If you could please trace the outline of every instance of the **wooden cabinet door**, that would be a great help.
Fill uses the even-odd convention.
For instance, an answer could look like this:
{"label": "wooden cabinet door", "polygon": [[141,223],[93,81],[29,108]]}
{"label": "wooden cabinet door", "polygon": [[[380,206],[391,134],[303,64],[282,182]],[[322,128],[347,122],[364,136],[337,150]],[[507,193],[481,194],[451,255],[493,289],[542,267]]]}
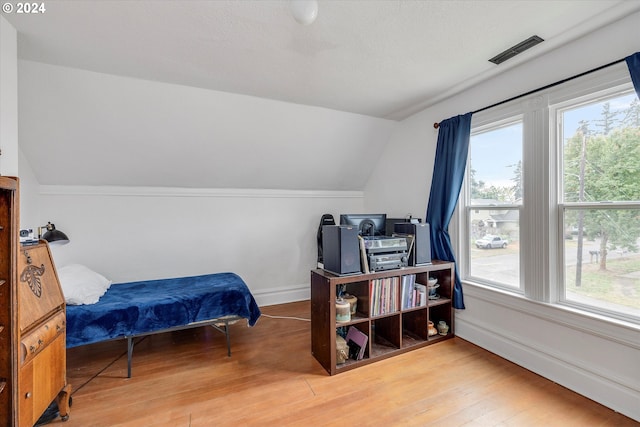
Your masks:
{"label": "wooden cabinet door", "polygon": [[56,339],[20,368],[20,381],[18,394],[20,418],[20,426],[33,426],[38,419],[65,386],[66,380],[66,352],[64,335],[59,335]]}

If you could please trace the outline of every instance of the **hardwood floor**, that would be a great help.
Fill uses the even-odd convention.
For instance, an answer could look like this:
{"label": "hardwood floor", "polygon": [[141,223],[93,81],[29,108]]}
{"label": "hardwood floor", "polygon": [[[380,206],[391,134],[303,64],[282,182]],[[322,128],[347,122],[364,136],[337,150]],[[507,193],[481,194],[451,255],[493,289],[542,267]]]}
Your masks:
{"label": "hardwood floor", "polygon": [[[224,426],[533,426],[636,426],[640,424],[461,339],[456,338],[334,376],[329,376],[310,353],[310,322],[262,316],[254,328],[248,328],[244,321],[231,326],[232,357],[227,357],[224,335],[208,327],[150,336],[136,344],[133,361],[133,378],[126,378],[126,341],[121,340],[69,349],[67,358],[68,380],[74,389],[70,420],[63,423],[59,418],[51,424],[67,427],[83,426],[183,426],[199,427]],[[264,315],[309,317],[309,301],[261,308]]]}

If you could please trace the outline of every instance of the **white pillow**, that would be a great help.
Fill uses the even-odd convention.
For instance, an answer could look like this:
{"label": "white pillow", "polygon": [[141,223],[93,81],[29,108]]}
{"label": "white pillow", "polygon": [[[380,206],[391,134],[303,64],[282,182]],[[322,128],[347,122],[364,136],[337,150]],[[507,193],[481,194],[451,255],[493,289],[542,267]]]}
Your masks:
{"label": "white pillow", "polygon": [[75,305],[92,304],[97,303],[99,299],[108,289],[111,285],[112,281],[84,266],[79,264],[72,264],[57,269],[58,275],[66,303],[70,305]]}

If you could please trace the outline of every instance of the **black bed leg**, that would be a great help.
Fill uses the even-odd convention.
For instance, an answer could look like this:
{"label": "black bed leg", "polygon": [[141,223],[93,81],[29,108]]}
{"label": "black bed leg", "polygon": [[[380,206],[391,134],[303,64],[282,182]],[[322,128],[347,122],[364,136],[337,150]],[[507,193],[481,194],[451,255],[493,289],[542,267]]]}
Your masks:
{"label": "black bed leg", "polygon": [[128,346],[127,353],[128,360],[127,363],[127,377],[131,379],[132,371],[132,355],[133,351],[134,343],[133,337],[127,337],[127,348]]}
{"label": "black bed leg", "polygon": [[228,357],[231,357],[230,337],[230,333],[229,322],[227,321],[225,321],[225,332],[227,344],[228,353]]}

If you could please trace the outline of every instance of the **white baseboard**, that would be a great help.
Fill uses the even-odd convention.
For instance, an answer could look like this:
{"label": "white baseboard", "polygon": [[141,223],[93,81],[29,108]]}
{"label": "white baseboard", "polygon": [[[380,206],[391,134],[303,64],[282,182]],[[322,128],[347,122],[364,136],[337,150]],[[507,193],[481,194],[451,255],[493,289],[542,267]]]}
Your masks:
{"label": "white baseboard", "polygon": [[256,291],[251,291],[259,306],[266,306],[301,301],[310,299],[310,288],[308,283],[294,288],[289,287],[285,288],[274,288]]}
{"label": "white baseboard", "polygon": [[596,370],[575,363],[548,349],[542,349],[531,346],[515,337],[502,333],[494,327],[477,323],[471,323],[457,317],[456,322],[456,335],[525,368],[631,418],[640,422],[640,392],[623,381],[617,381],[599,374]]}

